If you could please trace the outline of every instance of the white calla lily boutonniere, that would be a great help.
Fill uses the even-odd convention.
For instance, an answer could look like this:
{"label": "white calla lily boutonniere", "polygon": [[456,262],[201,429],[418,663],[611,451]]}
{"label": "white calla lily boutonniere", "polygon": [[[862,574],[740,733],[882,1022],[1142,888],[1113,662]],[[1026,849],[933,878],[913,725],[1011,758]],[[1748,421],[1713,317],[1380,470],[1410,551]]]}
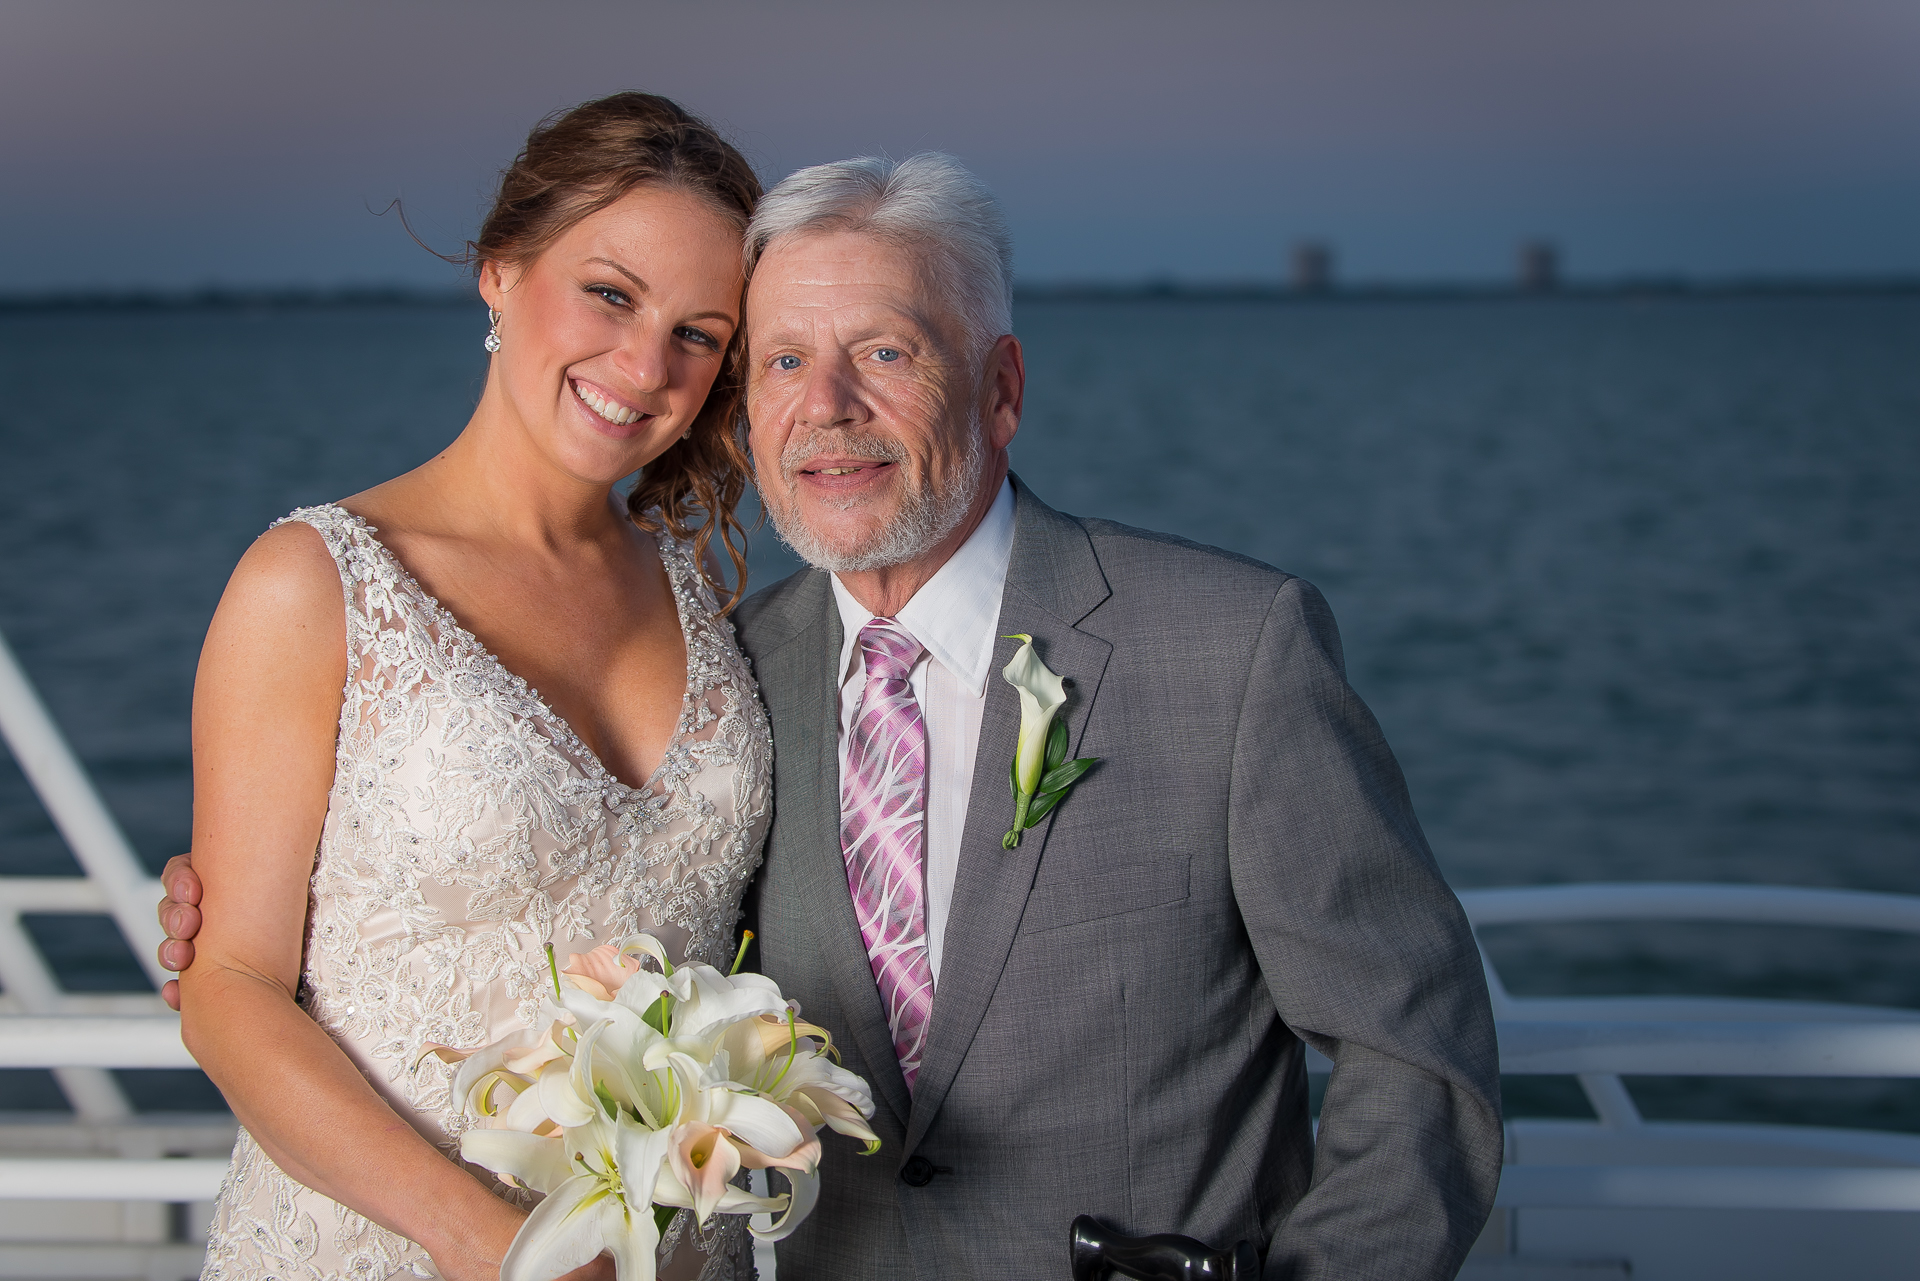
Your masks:
{"label": "white calla lily boutonniere", "polygon": [[1099,758],[1066,759],[1069,738],[1066,725],[1055,716],[1067,698],[1063,680],[1036,657],[1030,634],[1015,634],[1006,638],[1023,642],[1003,672],[1003,677],[1018,693],[1021,704],[1021,724],[1010,776],[1015,810],[1013,825],[1003,838],[1003,849],[1018,847],[1022,832],[1040,822]]}

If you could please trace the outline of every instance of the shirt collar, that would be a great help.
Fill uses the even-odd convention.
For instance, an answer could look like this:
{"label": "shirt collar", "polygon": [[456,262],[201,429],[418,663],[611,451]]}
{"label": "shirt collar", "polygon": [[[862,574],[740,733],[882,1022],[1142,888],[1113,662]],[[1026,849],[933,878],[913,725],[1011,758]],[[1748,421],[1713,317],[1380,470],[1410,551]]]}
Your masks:
{"label": "shirt collar", "polygon": [[[978,527],[927,583],[922,586],[895,617],[973,696],[983,695],[992,660],[994,635],[1014,539],[1014,497],[1010,481],[1003,480],[1000,491]],[[836,575],[831,576],[832,589],[844,629],[840,669],[843,682],[851,673],[860,629],[874,616],[855,600]]]}

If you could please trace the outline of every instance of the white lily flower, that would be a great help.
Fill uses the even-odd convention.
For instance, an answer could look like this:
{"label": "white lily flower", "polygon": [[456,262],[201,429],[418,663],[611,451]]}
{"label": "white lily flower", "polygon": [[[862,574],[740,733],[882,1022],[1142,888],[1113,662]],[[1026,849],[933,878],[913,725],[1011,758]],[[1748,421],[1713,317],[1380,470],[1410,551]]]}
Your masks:
{"label": "white lily flower", "polygon": [[1021,719],[1013,771],[1015,786],[1020,793],[1030,796],[1037,791],[1044,770],[1048,735],[1056,713],[1066,700],[1064,682],[1038,659],[1029,634],[1016,634],[1013,638],[1023,642],[1003,671],[1003,679],[1017,690],[1021,706]]}
{"label": "white lily flower", "polygon": [[[604,1249],[612,1251],[621,1281],[653,1281],[660,1227],[647,1194],[628,1200],[628,1181],[650,1192],[666,1155],[666,1133],[600,1116],[592,1124],[565,1134],[563,1151],[573,1173],[552,1189],[516,1235],[500,1270],[501,1281],[549,1281],[590,1261]],[[524,1167],[529,1175],[552,1176],[543,1153]],[[484,1142],[476,1149],[487,1155],[504,1155],[487,1151]]]}
{"label": "white lily flower", "polygon": [[[748,1225],[760,1240],[781,1240],[806,1218],[817,1199],[822,1125],[879,1144],[866,1122],[875,1109],[865,1082],[831,1062],[829,1034],[794,1017],[773,982],[755,974],[726,974],[702,964],[674,966],[657,940],[645,935],[570,958],[564,976],[554,967],[555,992],[541,1007],[546,1034],[507,1040],[469,1052],[436,1045],[426,1051],[461,1065],[453,1083],[455,1100],[481,1122],[462,1136],[463,1157],[545,1197],[523,1226],[501,1267],[501,1281],[549,1281],[609,1250],[621,1281],[653,1281],[659,1233],[676,1208],[690,1209],[702,1226],[717,1212],[769,1217],[766,1226]],[[731,1183],[744,1169],[779,1169],[793,1190],[776,1196],[758,1197]]]}
{"label": "white lily flower", "polygon": [[1003,838],[1003,849],[1017,848],[1022,831],[1040,821],[1098,759],[1093,757],[1067,762],[1068,732],[1055,716],[1066,701],[1065,682],[1037,658],[1030,634],[1014,634],[1008,638],[1023,642],[1003,671],[1003,679],[1016,689],[1021,705],[1021,722],[1010,776],[1015,808],[1013,824]]}
{"label": "white lily flower", "polygon": [[827,1033],[816,1026],[792,1019],[764,1016],[729,1027],[722,1043],[730,1058],[731,1080],[797,1112],[812,1131],[823,1125],[877,1147],[879,1140],[865,1121],[873,1115],[876,1107],[863,1079],[834,1063],[827,1053]]}

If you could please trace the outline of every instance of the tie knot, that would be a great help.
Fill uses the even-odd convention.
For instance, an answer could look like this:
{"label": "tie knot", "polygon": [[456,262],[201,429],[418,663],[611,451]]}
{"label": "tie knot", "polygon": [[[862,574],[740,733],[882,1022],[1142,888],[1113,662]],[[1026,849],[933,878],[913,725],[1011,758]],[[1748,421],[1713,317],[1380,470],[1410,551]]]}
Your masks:
{"label": "tie knot", "polygon": [[924,647],[895,620],[875,618],[863,627],[858,636],[867,679],[885,679],[906,680]]}

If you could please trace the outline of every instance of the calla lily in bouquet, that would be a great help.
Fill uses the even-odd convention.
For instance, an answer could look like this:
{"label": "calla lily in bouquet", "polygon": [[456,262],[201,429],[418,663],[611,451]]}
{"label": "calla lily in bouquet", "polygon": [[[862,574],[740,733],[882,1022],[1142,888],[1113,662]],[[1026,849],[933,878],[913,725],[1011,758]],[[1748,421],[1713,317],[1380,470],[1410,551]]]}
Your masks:
{"label": "calla lily in bouquet", "polygon": [[1040,822],[1099,758],[1066,759],[1069,735],[1065,724],[1055,717],[1066,701],[1065,682],[1036,657],[1030,634],[1015,634],[1006,638],[1023,642],[1001,675],[1017,691],[1021,706],[1021,723],[1010,777],[1015,810],[1012,828],[1003,836],[1003,849],[1018,847],[1022,832]]}
{"label": "calla lily in bouquet", "polygon": [[[497,1043],[470,1052],[435,1046],[428,1051],[460,1066],[453,1083],[454,1098],[477,1123],[462,1136],[461,1156],[514,1184],[545,1194],[516,1236],[501,1267],[501,1281],[550,1281],[610,1250],[620,1281],[653,1281],[659,1240],[676,1212],[689,1209],[702,1227],[715,1214],[773,1215],[767,1228],[749,1227],[760,1240],[781,1240],[804,1220],[817,1200],[821,1126],[861,1139],[872,1154],[880,1143],[867,1123],[875,1108],[866,1082],[835,1064],[829,1033],[799,1019],[771,979],[697,964],[673,966],[659,940],[645,934],[571,958],[564,973],[552,965],[554,995],[542,1010],[547,1030],[536,1039]],[[732,1184],[742,1169],[779,1169],[792,1191],[763,1198]]]}

